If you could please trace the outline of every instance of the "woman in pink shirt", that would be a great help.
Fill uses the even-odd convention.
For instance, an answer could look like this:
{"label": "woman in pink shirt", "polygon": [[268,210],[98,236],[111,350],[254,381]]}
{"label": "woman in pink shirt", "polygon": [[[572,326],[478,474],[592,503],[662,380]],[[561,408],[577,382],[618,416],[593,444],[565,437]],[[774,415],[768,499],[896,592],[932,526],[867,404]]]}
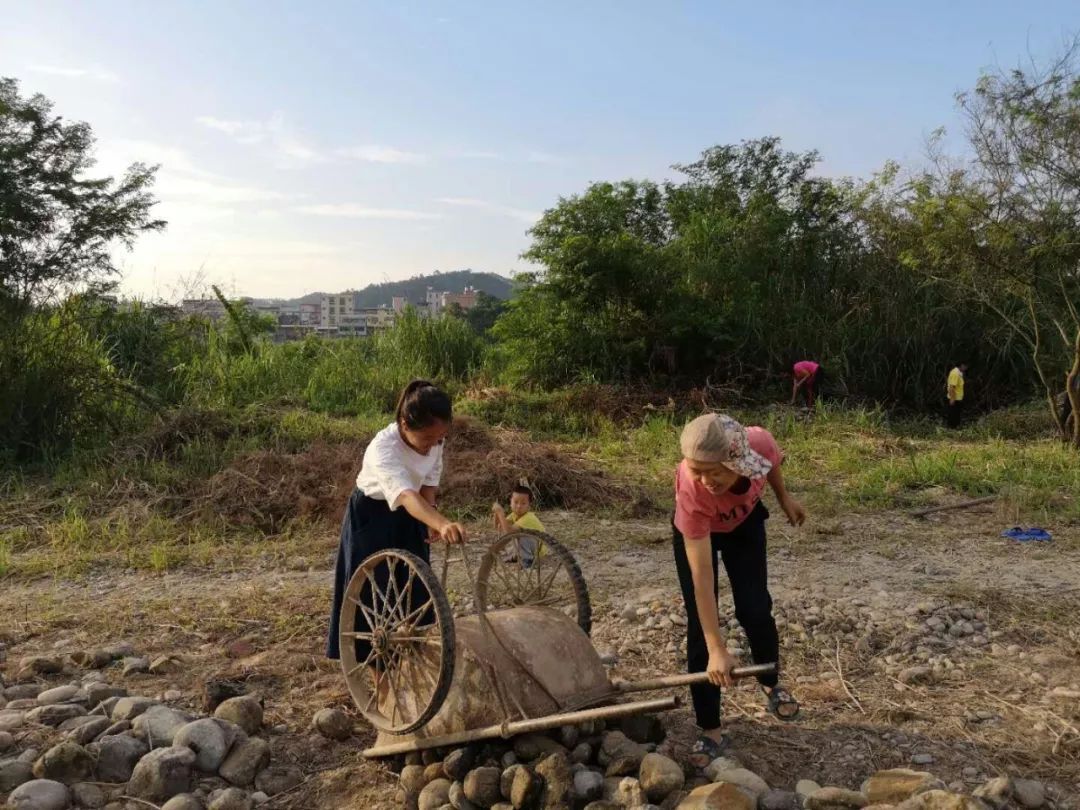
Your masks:
{"label": "woman in pink shirt", "polygon": [[[701,767],[722,753],[729,743],[721,731],[720,686],[731,686],[730,670],[738,663],[728,650],[718,617],[718,556],[722,561],[731,587],[736,618],[745,631],[755,663],[778,663],[779,640],[767,584],[765,520],[770,516],[761,499],[767,481],[792,526],[805,521],[805,509],[786,492],[781,467],[784,456],[771,434],[761,427],[746,428],[727,415],[707,414],[694,419],[683,430],[681,440],[683,459],[676,471],[673,540],[675,562],[687,613],[687,659],[689,672],[708,672],[709,683],[691,685],[693,705],[701,734],[691,757]],[[771,712],[781,719],[794,719],[799,705],[774,675],[759,678]]]}
{"label": "woman in pink shirt", "polygon": [[795,405],[800,387],[804,390],[807,407],[812,409],[814,404],[814,393],[815,385],[820,383],[822,376],[822,370],[819,364],[810,360],[802,360],[793,365],[793,383],[791,404]]}

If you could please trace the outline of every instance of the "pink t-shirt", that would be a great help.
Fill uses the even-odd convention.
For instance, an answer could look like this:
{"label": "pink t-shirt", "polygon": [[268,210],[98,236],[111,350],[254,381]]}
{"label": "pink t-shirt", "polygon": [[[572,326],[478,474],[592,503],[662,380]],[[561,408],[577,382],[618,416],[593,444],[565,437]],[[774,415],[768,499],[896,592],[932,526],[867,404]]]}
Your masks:
{"label": "pink t-shirt", "polygon": [[819,364],[809,360],[803,360],[794,364],[793,371],[797,377],[810,376],[815,375],[819,368]]}
{"label": "pink t-shirt", "polygon": [[[750,485],[744,493],[736,494],[729,491],[718,495],[711,492],[688,474],[685,460],[677,467],[675,479],[675,525],[685,538],[701,538],[717,532],[724,533],[732,531],[745,520],[759,501],[766,482],[765,478],[750,481]],[[771,462],[775,468],[783,462],[783,453],[771,434],[762,427],[747,427],[750,447]]]}

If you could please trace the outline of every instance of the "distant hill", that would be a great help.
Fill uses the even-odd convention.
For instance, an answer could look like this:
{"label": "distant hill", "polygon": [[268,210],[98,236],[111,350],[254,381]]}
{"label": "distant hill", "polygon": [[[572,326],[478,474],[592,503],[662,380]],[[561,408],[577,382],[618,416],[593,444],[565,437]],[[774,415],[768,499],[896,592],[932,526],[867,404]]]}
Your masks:
{"label": "distant hill", "polygon": [[[461,292],[465,287],[470,286],[502,300],[510,299],[514,285],[510,279],[493,273],[468,270],[440,272],[415,277],[407,280],[369,285],[358,292],[360,307],[374,307],[391,304],[394,297],[405,297],[410,303],[424,302],[428,286],[438,291]],[[290,304],[319,303],[324,293],[313,293],[285,302]]]}

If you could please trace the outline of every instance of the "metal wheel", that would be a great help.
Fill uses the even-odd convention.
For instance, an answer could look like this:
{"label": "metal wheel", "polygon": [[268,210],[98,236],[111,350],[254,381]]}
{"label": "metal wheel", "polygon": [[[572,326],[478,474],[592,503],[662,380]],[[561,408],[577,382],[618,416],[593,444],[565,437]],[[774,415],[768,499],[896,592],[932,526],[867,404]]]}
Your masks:
{"label": "metal wheel", "polygon": [[421,727],[439,711],[453,680],[455,635],[452,613],[445,594],[429,566],[416,555],[394,549],[377,552],[366,558],[351,578],[345,592],[340,617],[340,646],[342,667],[353,700],[370,723],[379,730],[394,734],[407,734]]}
{"label": "metal wheel", "polygon": [[477,612],[524,605],[542,605],[561,610],[574,619],[586,634],[591,633],[591,605],[587,587],[579,566],[570,551],[548,534],[531,530],[515,530],[504,535],[489,548],[482,560],[478,571],[475,590]]}

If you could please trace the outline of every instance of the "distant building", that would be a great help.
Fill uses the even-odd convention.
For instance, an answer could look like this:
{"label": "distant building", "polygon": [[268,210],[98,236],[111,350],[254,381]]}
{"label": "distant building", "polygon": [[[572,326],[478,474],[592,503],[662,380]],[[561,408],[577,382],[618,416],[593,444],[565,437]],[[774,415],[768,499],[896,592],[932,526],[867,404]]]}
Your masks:
{"label": "distant building", "polygon": [[445,291],[436,291],[431,286],[427,288],[425,304],[426,308],[426,314],[433,317],[437,317],[443,313],[451,306],[455,304],[463,310],[468,310],[476,305],[477,295],[477,290],[470,286],[466,286],[462,293],[453,293]]}
{"label": "distant building", "polygon": [[350,319],[354,315],[356,299],[355,291],[350,290],[343,293],[322,296],[319,325],[322,330],[340,326],[344,319]]}
{"label": "distant building", "polygon": [[[181,304],[181,312],[186,316],[194,316],[203,317],[213,321],[217,321],[227,317],[227,312],[221,301],[215,297],[210,298],[184,299]],[[251,309],[254,301],[250,298],[241,298],[238,302],[241,306]]]}

